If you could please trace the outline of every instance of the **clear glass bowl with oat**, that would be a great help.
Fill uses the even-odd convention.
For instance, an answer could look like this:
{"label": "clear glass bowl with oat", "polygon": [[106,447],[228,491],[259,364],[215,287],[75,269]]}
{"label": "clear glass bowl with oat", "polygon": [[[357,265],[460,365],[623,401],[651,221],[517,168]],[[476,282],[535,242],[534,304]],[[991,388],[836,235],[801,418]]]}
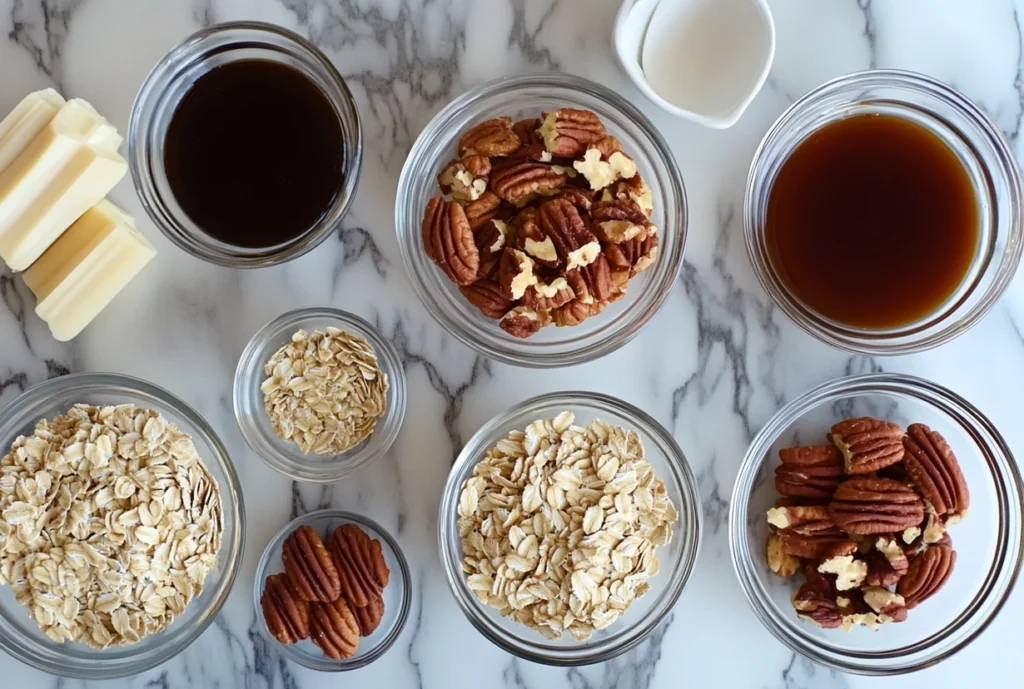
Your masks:
{"label": "clear glass bowl with oat", "polygon": [[[26,551],[14,544],[18,552],[33,557],[32,564],[46,568],[46,560],[61,557],[66,573],[63,586],[32,586],[31,597],[45,604],[61,599],[55,612],[79,623],[83,631],[96,622],[105,628],[92,630],[105,649],[71,639],[59,644],[43,631],[35,619],[44,620],[47,614],[36,610],[34,620],[18,601],[14,588],[24,588],[25,578],[8,569],[13,586],[0,585],[0,650],[44,672],[94,681],[137,674],[171,659],[197,639],[215,618],[227,598],[241,562],[245,523],[240,484],[229,456],[215,432],[199,414],[171,393],[138,379],[114,374],[91,373],[63,376],[38,385],[17,398],[0,412],[0,456],[16,458],[1,463],[0,488],[4,493],[4,563],[20,567],[10,555],[13,539],[23,537],[17,516],[34,498],[17,487],[42,489],[45,503],[47,485],[57,493],[50,505],[71,503],[65,524],[78,521],[59,537],[64,547],[40,557],[38,544]],[[154,599],[146,612],[150,619],[183,607],[172,619],[148,620],[153,630],[133,643],[119,646],[121,631],[115,628],[125,606],[102,594],[95,600],[95,610],[89,608],[89,596],[65,590],[71,580],[68,567],[85,590],[92,590],[93,574],[104,569],[110,558],[133,561],[142,551],[148,555],[122,572],[120,582],[104,579],[108,594],[152,580],[158,552],[144,546],[168,525],[161,518],[172,513],[201,530],[217,524],[201,520],[202,509],[188,518],[181,511],[199,503],[219,506],[219,547],[201,581],[203,587],[174,602],[171,590],[144,593],[171,594],[166,606]],[[191,438],[191,445],[173,449],[157,438],[163,423],[139,424],[140,436],[125,437],[135,429],[123,422],[117,447],[83,443],[82,457],[103,467],[91,471],[92,480],[83,494],[75,486],[77,475],[62,473],[60,461],[45,459],[30,479],[19,468],[29,464],[11,452],[12,445],[25,446],[19,435],[38,443],[37,424],[68,414],[77,404],[113,410],[115,405],[134,405],[136,410],[150,410]],[[90,518],[110,513],[113,500],[133,501],[145,488],[155,501],[161,469],[152,468],[148,475],[124,470],[135,465],[121,462],[127,456],[155,457],[157,447],[172,453],[186,452],[190,459],[197,455],[205,467],[187,475],[212,479],[217,487],[183,500],[182,491],[161,489],[159,506],[152,501],[122,513],[118,528],[90,524]],[[137,550],[119,547],[112,536],[130,529],[136,539]],[[177,466],[176,461],[146,459],[147,467]],[[82,466],[74,450],[64,449],[66,463]],[[103,489],[98,475],[112,477],[114,486]],[[139,442],[152,442],[144,453],[129,448]],[[81,535],[92,534],[88,549],[81,545]],[[61,524],[52,522],[46,527],[50,532],[60,531]],[[57,626],[60,621],[50,617],[48,623]],[[95,552],[110,554],[96,559]]]}
{"label": "clear glass bowl with oat", "polygon": [[404,369],[395,348],[376,327],[355,315],[331,308],[312,308],[287,312],[259,330],[243,351],[236,370],[233,392],[235,416],[243,436],[252,450],[271,467],[295,480],[324,483],[340,480],[385,453],[396,438],[405,415],[406,387]]}
{"label": "clear glass bowl with oat", "polygon": [[[533,662],[562,666],[577,666],[608,660],[636,646],[654,630],[677,601],[694,569],[701,536],[701,510],[697,482],[681,449],[666,429],[640,409],[611,397],[591,392],[566,392],[543,395],[526,401],[488,421],[464,446],[447,478],[439,513],[439,539],[442,563],[453,595],[470,622],[488,639],[508,652]],[[518,446],[532,452],[530,427],[539,420],[548,420],[555,435],[565,441],[564,473],[548,472],[551,481],[536,491],[532,479],[511,491],[516,497],[496,511],[481,506],[487,501],[508,500],[507,495],[492,498],[493,486],[520,484],[518,470],[508,467],[478,472],[511,437],[523,440]],[[589,598],[587,611],[574,616],[578,620],[562,633],[555,618],[566,610],[549,610],[540,600],[578,605],[561,587],[556,569],[564,573],[575,598]],[[519,598],[500,611],[500,601],[482,590],[484,583],[493,583],[501,575],[465,562],[482,557],[507,568],[499,589],[508,598],[512,579]],[[594,452],[588,457],[575,456],[569,447],[569,438],[592,430],[605,439],[588,447],[616,447],[615,452]],[[615,522],[632,509],[651,517],[648,530],[613,534]],[[509,526],[500,528],[493,544],[482,536],[490,527],[480,523],[468,529],[467,515],[477,514],[495,525],[497,512]],[[560,565],[586,557],[604,569],[603,584],[595,568],[586,568],[587,578]],[[625,595],[617,573],[639,573],[633,595]],[[565,533],[579,529],[579,539],[549,539],[544,533],[560,532],[559,518],[567,520]],[[577,547],[596,546],[608,536],[607,562],[597,563],[597,549],[584,551]],[[584,492],[591,488],[609,496],[598,510],[599,495],[575,495],[577,482]],[[527,626],[515,610],[527,608],[540,624]],[[465,493],[487,475],[496,475],[485,490]],[[549,506],[563,503],[561,518]],[[535,455],[529,455],[522,468],[526,472]],[[643,526],[644,516],[632,521]]]}

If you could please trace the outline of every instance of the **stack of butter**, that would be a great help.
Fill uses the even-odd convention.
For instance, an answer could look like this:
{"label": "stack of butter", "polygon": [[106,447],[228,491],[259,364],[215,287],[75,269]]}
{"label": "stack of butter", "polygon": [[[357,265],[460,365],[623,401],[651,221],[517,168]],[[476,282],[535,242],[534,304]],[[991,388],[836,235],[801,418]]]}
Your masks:
{"label": "stack of butter", "polygon": [[64,100],[56,91],[49,89],[30,94],[0,123],[0,257],[12,270],[23,271],[26,284],[37,297],[37,314],[46,321],[57,340],[66,341],[78,334],[155,255],[155,250],[135,228],[133,219],[104,198],[128,170],[125,160],[116,152],[123,141],[116,129],[82,99]]}

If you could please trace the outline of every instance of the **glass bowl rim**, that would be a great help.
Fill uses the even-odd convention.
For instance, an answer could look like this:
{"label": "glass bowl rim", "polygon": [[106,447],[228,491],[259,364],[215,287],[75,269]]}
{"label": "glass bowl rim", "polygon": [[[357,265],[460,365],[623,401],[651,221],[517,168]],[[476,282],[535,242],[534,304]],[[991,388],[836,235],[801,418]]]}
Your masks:
{"label": "glass bowl rim", "polygon": [[[127,161],[134,189],[148,217],[167,239],[186,253],[215,265],[243,269],[268,267],[290,261],[306,254],[319,246],[338,228],[354,202],[360,177],[363,149],[363,131],[356,102],[344,78],[324,52],[311,41],[297,33],[278,25],[260,21],[245,20],[223,22],[202,28],[190,34],[164,53],[144,78],[131,107],[127,137]],[[151,187],[153,175],[150,171],[152,159],[148,149],[150,131],[154,113],[144,113],[144,106],[157,105],[166,85],[159,85],[160,78],[176,78],[165,73],[172,62],[201,42],[232,31],[248,31],[270,35],[292,44],[309,55],[341,95],[340,102],[328,96],[333,106],[343,108],[338,113],[339,119],[351,125],[352,133],[351,140],[346,139],[346,161],[351,163],[337,197],[317,223],[298,239],[286,245],[251,254],[235,254],[214,245],[201,233],[182,231],[192,242],[182,239],[177,228],[169,227],[163,217],[163,202]]]}
{"label": "glass bowl rim", "polygon": [[[731,497],[729,513],[729,547],[734,569],[748,603],[763,626],[788,648],[821,665],[845,672],[864,675],[889,676],[909,673],[932,666],[954,655],[975,640],[998,615],[1014,589],[1024,560],[1024,533],[1020,527],[1024,511],[1024,484],[1013,454],[1002,435],[982,412],[961,396],[946,387],[919,377],[895,373],[870,373],[837,378],[822,384],[793,399],[776,412],[752,440],[740,466]],[[997,581],[985,581],[967,617],[961,617],[924,641],[886,653],[822,651],[818,644],[796,636],[779,620],[755,569],[754,560],[747,545],[747,525],[750,496],[773,443],[785,429],[812,409],[823,404],[863,394],[874,394],[907,396],[952,418],[974,435],[983,434],[992,440],[991,457],[983,457],[995,483],[1001,524],[1007,539],[997,539],[992,571],[1008,563],[1011,569],[1001,592]],[[980,613],[987,615],[978,627],[954,643],[909,664],[898,664],[906,655],[927,653],[929,647],[954,637],[955,633]],[[989,610],[982,609],[994,592],[1000,595]],[[1008,531],[1016,523],[1016,538]],[[971,438],[980,446],[981,438]]]}
{"label": "glass bowl rim", "polygon": [[[153,399],[187,421],[210,447],[214,458],[203,457],[205,464],[213,460],[224,474],[226,486],[221,484],[221,495],[230,494],[236,535],[231,543],[223,543],[218,558],[222,557],[227,547],[223,582],[206,609],[181,636],[179,640],[157,653],[150,649],[145,660],[140,662],[136,656],[119,659],[117,665],[111,666],[90,663],[87,668],[78,664],[71,666],[65,661],[41,659],[23,643],[12,644],[7,637],[0,635],[0,649],[29,666],[47,673],[77,679],[95,680],[116,679],[141,673],[163,664],[183,652],[206,631],[220,613],[232,590],[242,563],[244,553],[246,524],[244,500],[239,476],[222,441],[212,427],[198,412],[176,395],[161,387],[136,377],[115,373],[82,372],[63,375],[34,385],[0,409],[0,425],[24,413],[27,408],[46,401],[58,393],[75,388],[124,389],[131,393]],[[222,510],[228,511],[222,498]]]}
{"label": "glass bowl rim", "polygon": [[[918,72],[896,69],[868,69],[835,77],[812,89],[785,109],[763,136],[752,157],[745,185],[743,212],[743,232],[748,257],[759,282],[775,304],[801,329],[816,339],[844,351],[880,356],[916,353],[937,347],[958,337],[983,319],[1002,296],[1016,272],[1024,249],[1024,182],[1013,150],[1000,129],[975,102],[949,85]],[[992,258],[993,281],[982,294],[977,292],[979,285],[974,285],[963,298],[977,294],[980,300],[959,316],[955,309],[944,314],[924,332],[911,331],[904,334],[836,327],[794,297],[773,268],[768,257],[764,255],[762,232],[755,230],[758,200],[754,196],[754,190],[770,159],[766,157],[770,145],[782,140],[800,117],[820,104],[823,99],[845,90],[881,86],[926,94],[945,102],[980,129],[998,161],[999,175],[1005,175],[1009,199],[1007,206],[1009,233],[1003,253]],[[807,137],[793,143],[790,151]],[[936,317],[942,312],[935,312],[928,317]]]}
{"label": "glass bowl rim", "polygon": [[[465,616],[478,632],[501,649],[531,662],[560,667],[576,667],[606,661],[625,653],[645,640],[661,623],[676,604],[694,572],[703,538],[703,507],[696,477],[685,454],[670,432],[653,417],[632,404],[605,394],[585,391],[557,391],[529,398],[490,418],[464,443],[446,479],[438,510],[438,536],[441,561],[450,592]],[[500,625],[488,619],[487,610],[470,591],[460,567],[461,548],[449,548],[449,540],[456,534],[456,508],[461,487],[458,478],[464,469],[471,470],[480,460],[481,451],[498,439],[498,429],[528,413],[543,413],[537,409],[557,406],[572,411],[582,407],[595,412],[595,418],[604,410],[622,417],[643,439],[654,441],[660,453],[663,448],[668,471],[680,488],[679,522],[675,537],[682,540],[678,561],[672,563],[672,576],[651,607],[659,610],[645,625],[635,625],[635,630],[615,646],[594,648],[584,653],[573,647],[559,648],[540,641],[514,641]]]}
{"label": "glass bowl rim", "polygon": [[[554,72],[500,77],[475,86],[458,95],[433,116],[417,137],[404,162],[397,189],[395,207],[395,223],[399,249],[407,276],[419,300],[437,323],[449,334],[473,350],[501,363],[528,368],[550,368],[577,365],[600,358],[620,348],[636,337],[664,306],[682,268],[685,245],[689,235],[689,205],[682,173],[667,141],[647,116],[622,96],[603,85],[578,75]],[[478,337],[479,327],[448,314],[438,299],[423,284],[408,245],[419,235],[419,225],[407,229],[405,219],[406,205],[413,200],[412,175],[427,151],[428,142],[442,125],[446,126],[456,114],[486,98],[514,93],[523,88],[544,86],[573,89],[598,100],[630,121],[649,147],[652,157],[664,166],[669,185],[664,191],[664,198],[674,198],[678,203],[670,219],[671,208],[666,208],[666,226],[673,220],[675,227],[675,241],[671,254],[659,253],[658,261],[670,261],[662,282],[657,284],[651,279],[644,288],[655,295],[646,310],[640,312],[602,340],[562,352],[517,352],[502,344],[491,344]],[[402,239],[406,234],[413,239]]]}
{"label": "glass bowl rim", "polygon": [[[327,508],[306,513],[293,519],[283,526],[267,543],[256,566],[253,589],[253,600],[259,626],[264,638],[289,659],[309,669],[324,672],[344,672],[365,667],[376,661],[390,650],[405,628],[411,610],[412,598],[411,574],[407,560],[397,540],[377,522],[365,516],[344,510]],[[393,626],[386,637],[369,653],[361,657],[338,660],[325,658],[325,666],[312,663],[302,656],[291,653],[269,632],[260,602],[272,552],[280,548],[289,534],[300,526],[308,524],[321,519],[337,519],[367,527],[380,536],[391,550],[401,570],[403,582],[401,589],[401,606]]]}
{"label": "glass bowl rim", "polygon": [[[274,470],[293,480],[314,483],[330,483],[338,481],[371,464],[389,451],[401,431],[407,409],[408,392],[404,366],[395,347],[375,325],[352,313],[329,307],[311,307],[291,310],[279,315],[260,327],[248,342],[239,357],[232,384],[232,404],[236,422],[248,448]],[[258,387],[263,378],[263,367],[266,358],[272,355],[270,335],[281,328],[292,327],[309,318],[323,319],[326,327],[339,327],[367,340],[376,354],[381,371],[389,376],[389,396],[394,394],[395,406],[389,407],[378,421],[384,421],[362,443],[369,442],[377,432],[383,433],[380,447],[371,452],[365,447],[359,450],[361,443],[339,455],[325,456],[320,459],[343,459],[319,469],[300,465],[299,461],[283,453],[270,443],[265,447],[252,439],[261,435],[256,423],[250,424],[240,411],[252,386]],[[353,459],[344,459],[351,450],[357,450]],[[260,405],[255,414],[267,414]]]}

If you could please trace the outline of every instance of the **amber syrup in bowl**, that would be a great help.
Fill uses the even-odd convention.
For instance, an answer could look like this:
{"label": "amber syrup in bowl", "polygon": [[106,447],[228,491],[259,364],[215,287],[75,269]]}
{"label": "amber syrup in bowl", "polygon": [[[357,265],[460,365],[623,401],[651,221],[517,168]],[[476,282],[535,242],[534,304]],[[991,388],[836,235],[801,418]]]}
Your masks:
{"label": "amber syrup in bowl", "polygon": [[905,354],[925,350],[952,340],[980,321],[1002,295],[1018,267],[1024,242],[1022,181],[1018,165],[1002,132],[977,105],[948,86],[921,74],[892,70],[873,70],[842,76],[815,89],[788,108],[771,127],[754,154],[744,198],[744,238],[755,275],[776,305],[800,327],[823,342],[849,351],[873,355]]}
{"label": "amber syrup in bowl", "polygon": [[972,180],[954,151],[930,130],[900,116],[881,114],[858,114],[826,124],[802,141],[781,165],[769,194],[766,232],[772,263],[800,301],[827,318],[858,328],[883,329],[898,327],[921,320],[937,310],[957,291],[973,263],[978,246],[980,213]]}

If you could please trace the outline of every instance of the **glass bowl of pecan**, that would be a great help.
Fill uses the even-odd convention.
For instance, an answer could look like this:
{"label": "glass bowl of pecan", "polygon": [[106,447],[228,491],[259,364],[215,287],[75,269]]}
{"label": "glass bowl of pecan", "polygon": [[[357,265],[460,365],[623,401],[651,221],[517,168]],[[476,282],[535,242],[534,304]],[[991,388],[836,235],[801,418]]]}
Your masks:
{"label": "glass bowl of pecan", "polygon": [[416,140],[402,172],[396,202],[396,225],[401,253],[415,291],[433,317],[457,339],[493,359],[520,366],[555,367],[585,362],[605,355],[631,340],[663,305],[681,265],[687,225],[687,206],[682,178],[668,145],[646,116],[625,99],[603,86],[573,75],[549,74],[498,79],[466,92],[438,113]]}
{"label": "glass bowl of pecan", "polygon": [[395,347],[374,325],[353,314],[330,308],[308,308],[287,312],[268,323],[255,334],[240,356],[233,383],[233,403],[236,420],[248,446],[271,467],[294,480],[321,483],[338,481],[385,454],[398,435],[406,413],[406,383],[404,369]]}
{"label": "glass bowl of pecan", "polygon": [[1005,440],[981,412],[949,389],[912,376],[881,373],[838,379],[806,393],[781,409],[754,438],[740,469],[730,508],[730,543],[733,562],[742,587],[759,620],[784,644],[814,661],[842,671],[871,675],[893,675],[919,670],[946,659],[977,638],[999,612],[1013,588],[1022,560],[1022,486],[1020,473]]}
{"label": "glass bowl of pecan", "polygon": [[523,402],[485,423],[463,447],[448,477],[439,510],[439,542],[443,567],[456,602],[479,632],[497,646],[528,661],[558,666],[576,666],[605,661],[633,648],[655,630],[680,597],[695,567],[701,534],[702,514],[697,482],[683,452],[667,430],[642,410],[609,396],[586,392],[562,392],[543,395]]}
{"label": "glass bowl of pecan", "polygon": [[0,415],[0,631],[0,650],[46,673],[88,680],[103,680],[142,673],[180,654],[208,628],[225,602],[240,567],[246,520],[239,480],[228,453],[215,432],[199,414],[172,393],[141,380],[117,374],[91,373],[62,376],[33,387],[6,406]]}
{"label": "glass bowl of pecan", "polygon": [[362,668],[377,660],[391,648],[404,629],[410,612],[412,596],[411,577],[407,561],[397,541],[379,524],[364,516],[336,509],[325,509],[299,516],[283,527],[269,542],[257,564],[253,595],[258,625],[268,641],[276,646],[285,657],[310,669],[325,672],[342,672]]}

